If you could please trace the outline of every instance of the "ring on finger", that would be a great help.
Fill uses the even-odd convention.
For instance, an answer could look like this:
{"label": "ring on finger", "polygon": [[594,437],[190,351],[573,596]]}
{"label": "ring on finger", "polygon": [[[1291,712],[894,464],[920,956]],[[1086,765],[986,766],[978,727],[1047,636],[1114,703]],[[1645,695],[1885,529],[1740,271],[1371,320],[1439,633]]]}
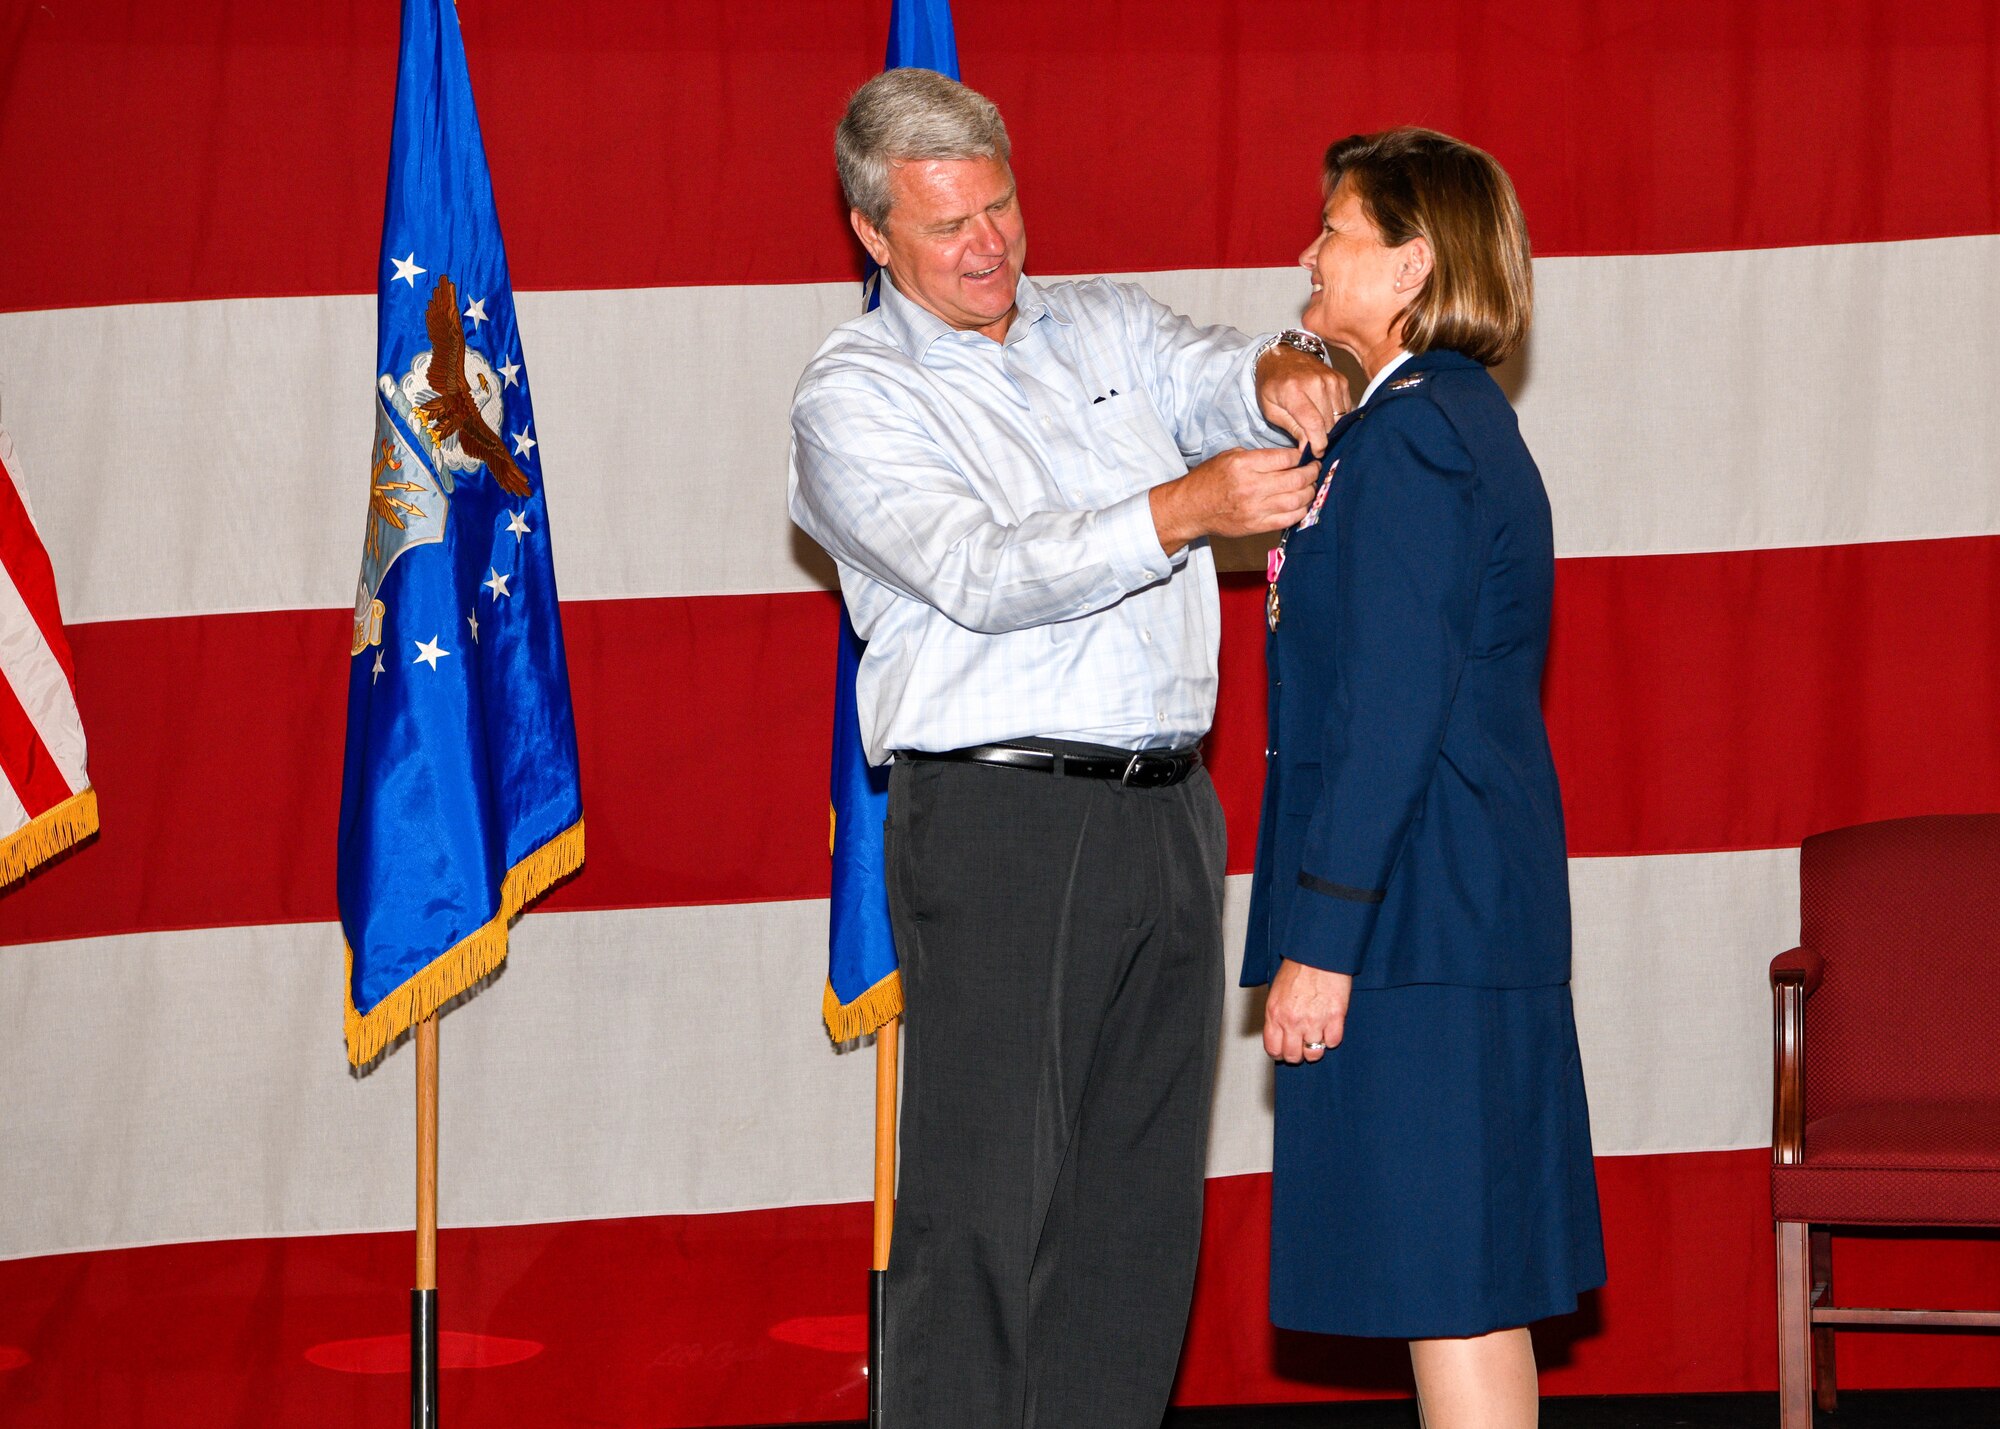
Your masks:
{"label": "ring on finger", "polygon": [[1327,1044],[1319,1041],[1310,1041],[1303,1044],[1303,1047],[1306,1052],[1324,1052],[1327,1048]]}

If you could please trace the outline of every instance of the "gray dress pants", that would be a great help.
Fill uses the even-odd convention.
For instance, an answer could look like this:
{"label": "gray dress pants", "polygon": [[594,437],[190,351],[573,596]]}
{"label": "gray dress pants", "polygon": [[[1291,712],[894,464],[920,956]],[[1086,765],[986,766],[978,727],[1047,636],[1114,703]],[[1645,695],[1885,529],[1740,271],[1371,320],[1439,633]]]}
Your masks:
{"label": "gray dress pants", "polygon": [[897,763],[890,784],[886,878],[907,1004],[900,1184],[890,1268],[881,1402],[886,1429],[1159,1429],[1184,1338],[1200,1235],[1205,1147],[1222,1001],[1221,910],[1226,836],[1222,812],[1205,770],[1165,790],[972,763]]}

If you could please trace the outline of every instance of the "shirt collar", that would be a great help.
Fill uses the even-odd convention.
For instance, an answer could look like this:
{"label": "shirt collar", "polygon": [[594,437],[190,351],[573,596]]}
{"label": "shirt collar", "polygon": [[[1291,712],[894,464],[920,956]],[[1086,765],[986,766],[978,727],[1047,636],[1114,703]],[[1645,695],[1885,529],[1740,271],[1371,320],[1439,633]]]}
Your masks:
{"label": "shirt collar", "polygon": [[[904,295],[884,271],[879,281],[880,309],[894,345],[914,360],[921,361],[934,343],[959,331]],[[1033,325],[1046,315],[1065,325],[1072,321],[1024,273],[1017,281],[1015,318],[1005,338],[1007,345],[1020,340]]]}
{"label": "shirt collar", "polygon": [[1396,371],[1410,360],[1413,355],[1408,351],[1399,349],[1396,355],[1387,362],[1368,383],[1357,406],[1365,405],[1368,401],[1387,381]]}

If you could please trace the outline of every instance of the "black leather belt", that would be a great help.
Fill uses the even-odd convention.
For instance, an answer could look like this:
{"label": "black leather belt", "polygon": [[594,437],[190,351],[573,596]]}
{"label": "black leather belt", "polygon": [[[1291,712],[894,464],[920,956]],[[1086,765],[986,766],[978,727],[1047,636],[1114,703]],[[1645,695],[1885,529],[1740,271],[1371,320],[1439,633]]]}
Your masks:
{"label": "black leather belt", "polygon": [[945,752],[897,751],[896,758],[913,761],[977,763],[1037,771],[1057,776],[1115,780],[1130,787],[1147,788],[1169,787],[1184,781],[1203,763],[1199,746],[1178,750],[1141,751],[1130,754],[1094,755],[1058,752],[1012,745],[983,745]]}

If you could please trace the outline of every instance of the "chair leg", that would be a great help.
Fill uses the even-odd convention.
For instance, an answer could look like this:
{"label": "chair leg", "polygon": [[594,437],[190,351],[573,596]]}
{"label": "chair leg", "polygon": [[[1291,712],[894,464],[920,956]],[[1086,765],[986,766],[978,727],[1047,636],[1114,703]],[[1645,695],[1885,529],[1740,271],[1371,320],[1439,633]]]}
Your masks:
{"label": "chair leg", "polygon": [[1807,1223],[1780,1220],[1776,1225],[1776,1237],[1780,1429],[1813,1429],[1810,1305],[1811,1297],[1811,1270]]}
{"label": "chair leg", "polygon": [[[1822,1411],[1832,1413],[1837,1409],[1837,1394],[1834,1328],[1830,1325],[1812,1327],[1812,1363],[1816,1406]],[[1810,1235],[1812,1304],[1830,1306],[1834,1303],[1830,1229],[1814,1228]]]}

